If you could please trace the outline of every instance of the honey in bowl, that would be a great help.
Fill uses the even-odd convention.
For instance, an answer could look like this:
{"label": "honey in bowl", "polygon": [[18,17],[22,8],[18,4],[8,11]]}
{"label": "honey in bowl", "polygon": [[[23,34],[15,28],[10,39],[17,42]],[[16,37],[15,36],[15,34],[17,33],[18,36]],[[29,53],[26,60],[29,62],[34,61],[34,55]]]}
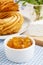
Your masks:
{"label": "honey in bowl", "polygon": [[30,38],[28,37],[14,37],[8,41],[7,46],[11,48],[20,49],[27,48],[31,46],[32,44],[32,42]]}

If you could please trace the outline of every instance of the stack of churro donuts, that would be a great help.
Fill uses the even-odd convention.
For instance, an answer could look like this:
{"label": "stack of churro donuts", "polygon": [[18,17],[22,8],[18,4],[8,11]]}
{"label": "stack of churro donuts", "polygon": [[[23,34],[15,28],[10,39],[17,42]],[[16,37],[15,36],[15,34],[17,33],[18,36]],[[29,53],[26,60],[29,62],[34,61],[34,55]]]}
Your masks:
{"label": "stack of churro donuts", "polygon": [[[17,33],[20,29],[23,23],[24,19],[23,16],[20,13],[18,13],[18,5],[15,5],[16,3],[13,3],[13,2],[7,2],[8,3],[4,2],[4,4],[1,4],[1,6],[0,6],[1,8],[0,8],[0,35],[9,35],[9,34]],[[3,6],[4,5],[4,6]],[[15,6],[14,5],[15,5]]]}

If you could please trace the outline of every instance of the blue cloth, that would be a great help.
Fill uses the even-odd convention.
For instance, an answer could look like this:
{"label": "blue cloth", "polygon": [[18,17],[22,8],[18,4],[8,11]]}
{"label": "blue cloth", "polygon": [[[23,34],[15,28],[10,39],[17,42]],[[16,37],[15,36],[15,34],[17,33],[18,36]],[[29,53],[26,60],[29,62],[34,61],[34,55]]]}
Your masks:
{"label": "blue cloth", "polygon": [[19,64],[9,61],[6,56],[4,50],[4,45],[2,44],[4,44],[3,40],[0,40],[0,65],[43,65],[43,47],[37,46],[35,46],[35,49],[33,58],[27,63],[21,63]]}

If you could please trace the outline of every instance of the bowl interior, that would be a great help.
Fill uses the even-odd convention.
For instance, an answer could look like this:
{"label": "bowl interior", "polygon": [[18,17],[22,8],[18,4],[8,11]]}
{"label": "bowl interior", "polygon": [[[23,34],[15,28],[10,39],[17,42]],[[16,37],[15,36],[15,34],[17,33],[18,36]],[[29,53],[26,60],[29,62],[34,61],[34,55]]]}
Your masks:
{"label": "bowl interior", "polygon": [[[6,39],[4,43],[5,47],[9,48],[13,50],[16,48],[14,48],[14,49],[7,46],[8,41],[14,37],[27,37],[29,36],[23,35],[14,35],[16,36],[11,36]],[[31,39],[32,43],[32,45],[26,48],[21,49],[17,49],[15,50],[21,50],[31,48],[34,44],[35,46],[35,42],[33,38],[31,37],[29,37]]]}

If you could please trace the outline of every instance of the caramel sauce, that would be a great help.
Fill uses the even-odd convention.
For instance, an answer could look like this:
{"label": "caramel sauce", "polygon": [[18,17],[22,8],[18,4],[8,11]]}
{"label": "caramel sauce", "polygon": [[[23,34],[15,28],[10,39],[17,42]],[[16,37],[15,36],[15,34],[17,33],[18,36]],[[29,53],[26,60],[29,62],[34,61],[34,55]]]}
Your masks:
{"label": "caramel sauce", "polygon": [[32,45],[32,42],[30,38],[26,37],[15,37],[11,39],[10,39],[7,44],[8,47],[17,49],[21,49],[29,47]]}

